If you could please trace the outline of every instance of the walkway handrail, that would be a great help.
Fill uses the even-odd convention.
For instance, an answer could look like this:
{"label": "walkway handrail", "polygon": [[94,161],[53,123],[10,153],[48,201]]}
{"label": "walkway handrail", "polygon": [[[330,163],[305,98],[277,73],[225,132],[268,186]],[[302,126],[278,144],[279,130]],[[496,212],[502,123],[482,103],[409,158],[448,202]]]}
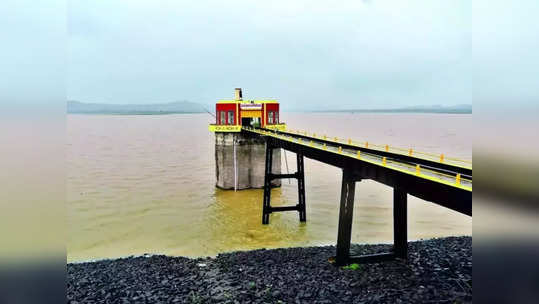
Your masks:
{"label": "walkway handrail", "polygon": [[[262,129],[250,127],[242,127],[247,130],[263,135],[275,137],[284,140],[333,153],[340,154],[344,156],[351,157],[373,164],[386,167],[409,174],[415,173],[416,176],[460,188],[464,190],[472,191],[472,187],[467,185],[461,185],[464,183],[471,185],[473,180],[462,176],[459,172],[453,175],[442,172],[417,164],[412,165],[405,162],[400,162],[389,159],[380,155],[367,152],[358,151],[353,153],[344,150],[338,144],[342,142],[335,140],[331,140],[335,145],[336,150],[330,150],[326,144],[315,143],[313,140],[301,140],[306,137],[314,139],[318,141],[327,141],[328,139],[319,138],[315,135],[312,137],[306,135],[306,132],[296,134],[302,137],[296,137],[294,133],[279,131],[270,131]],[[364,158],[365,155],[377,157],[380,161]],[[349,140],[345,145],[364,149],[364,147],[352,145]],[[454,182],[451,182],[434,176],[442,176]],[[402,167],[406,167],[407,171],[394,165],[397,164]],[[374,151],[389,152],[386,150],[381,150],[373,149]],[[430,172],[432,176],[423,173]],[[405,154],[398,154],[400,155],[409,156]],[[415,156],[412,157],[422,159]],[[369,144],[369,149],[371,148]]]}
{"label": "walkway handrail", "polygon": [[[283,133],[296,134],[301,135],[301,136],[334,141],[336,143],[346,143],[354,146],[367,148],[380,151],[390,152],[398,154],[411,156],[437,162],[444,164],[449,162],[453,165],[468,169],[472,169],[472,161],[453,157],[449,157],[442,153],[438,154],[427,152],[418,151],[411,148],[408,149],[404,148],[387,145],[374,144],[370,142],[366,141],[363,142],[350,139],[343,139],[336,137],[332,137],[324,135],[317,136],[316,132],[311,135],[306,131],[295,130],[287,130],[285,131],[279,131]],[[417,155],[429,156],[427,157],[418,157]],[[268,130],[272,128],[268,126]]]}

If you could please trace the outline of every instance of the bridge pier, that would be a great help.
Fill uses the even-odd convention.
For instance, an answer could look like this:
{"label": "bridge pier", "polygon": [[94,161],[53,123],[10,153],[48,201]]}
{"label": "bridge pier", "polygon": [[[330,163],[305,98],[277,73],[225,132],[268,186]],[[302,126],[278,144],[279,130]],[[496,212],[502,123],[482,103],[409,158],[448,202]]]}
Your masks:
{"label": "bridge pier", "polygon": [[346,265],[352,263],[370,263],[391,260],[397,258],[407,259],[407,193],[403,190],[398,188],[394,188],[393,203],[394,247],[392,252],[357,256],[350,255],[350,251],[354,204],[355,188],[355,183],[362,180],[349,169],[343,169],[343,174],[339,218],[339,222],[335,263],[338,265]]}
{"label": "bridge pier", "polygon": [[[263,214],[262,215],[262,224],[269,224],[269,217],[272,212],[293,211],[295,210],[299,212],[299,218],[302,223],[306,221],[305,187],[304,178],[304,158],[302,154],[297,153],[297,172],[292,174],[272,174],[273,162],[273,147],[268,140],[266,146],[265,170],[264,181]],[[284,178],[296,178],[298,181],[298,204],[294,206],[287,206],[271,207],[271,187],[273,179],[281,179]]]}
{"label": "bridge pier", "polygon": [[353,216],[355,189],[356,182],[361,180],[354,176],[352,170],[343,169],[343,174],[341,190],[341,195],[339,215],[339,220],[336,255],[336,263],[340,265],[345,265],[348,261],[350,250]]}
{"label": "bridge pier", "polygon": [[396,257],[404,259],[407,259],[407,193],[403,190],[398,188],[394,188],[393,210],[394,228],[394,252]]}
{"label": "bridge pier", "polygon": [[[266,158],[262,223],[269,224],[269,216],[272,212],[296,210],[300,213],[300,220],[305,221],[305,194],[303,163],[303,158],[307,157],[342,169],[343,173],[336,254],[334,258],[337,265],[343,265],[351,263],[364,263],[385,261],[397,258],[407,259],[407,196],[411,195],[467,215],[472,216],[472,191],[471,187],[472,169],[396,153],[366,148],[351,144],[345,144],[336,140],[329,140],[295,133],[263,129],[248,128],[244,131],[259,135],[266,141]],[[391,252],[357,256],[350,254],[350,247],[352,229],[355,183],[363,179],[370,179],[393,188],[393,220],[394,244]],[[298,178],[299,203],[295,206],[272,207],[270,203],[271,189],[271,181],[280,178]],[[272,170],[272,156],[270,152],[272,148],[279,148],[296,153],[298,160],[298,172],[291,174],[274,174]],[[402,169],[399,164],[416,164],[410,170]],[[420,170],[420,166],[428,167],[433,173],[426,174]],[[460,174],[467,177],[466,186],[461,184]],[[455,176],[454,184],[450,181],[451,175]],[[436,177],[441,172],[445,177]]]}

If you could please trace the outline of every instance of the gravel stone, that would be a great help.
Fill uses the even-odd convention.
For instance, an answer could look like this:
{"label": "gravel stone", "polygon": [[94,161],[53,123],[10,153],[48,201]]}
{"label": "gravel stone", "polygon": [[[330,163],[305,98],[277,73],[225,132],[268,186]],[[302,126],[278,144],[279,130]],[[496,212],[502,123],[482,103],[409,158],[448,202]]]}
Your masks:
{"label": "gravel stone", "polygon": [[[415,242],[409,242],[409,259],[362,265],[356,270],[339,268],[329,263],[327,259],[335,254],[334,246],[245,251],[220,254],[215,258],[202,258],[194,259],[156,255],[124,258],[83,263],[71,263],[67,265],[67,303],[415,303],[422,302],[445,303],[472,303],[472,237],[450,237]],[[366,254],[391,251],[391,245],[352,245],[351,251],[357,254]]]}

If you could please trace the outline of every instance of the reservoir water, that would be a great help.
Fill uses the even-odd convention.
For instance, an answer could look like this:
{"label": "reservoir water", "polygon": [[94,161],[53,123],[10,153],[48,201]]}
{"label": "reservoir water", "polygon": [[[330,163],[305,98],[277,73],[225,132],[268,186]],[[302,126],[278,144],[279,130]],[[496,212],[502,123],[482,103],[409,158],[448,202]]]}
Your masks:
{"label": "reservoir water", "polygon": [[[262,248],[331,245],[336,244],[340,192],[341,170],[309,159],[305,161],[307,223],[299,223],[297,211],[272,214],[269,225],[261,225],[262,190],[225,191],[215,188],[214,136],[206,127],[215,120],[209,114],[179,114],[175,115],[67,115],[67,198],[68,232],[67,253],[69,262],[109,258],[150,253],[193,257],[215,255],[221,252]],[[378,144],[384,144],[472,160],[472,115],[455,114],[283,113],[281,118],[290,128]],[[357,184],[352,241],[358,243],[392,243],[392,188],[367,180]],[[410,240],[443,236],[472,234],[472,218],[410,196],[409,195],[408,236]],[[283,186],[272,190],[272,205],[296,205],[297,189],[295,181],[283,180]],[[295,155],[288,152],[282,154],[282,169],[286,171],[285,160],[287,156],[290,173],[295,172]]]}

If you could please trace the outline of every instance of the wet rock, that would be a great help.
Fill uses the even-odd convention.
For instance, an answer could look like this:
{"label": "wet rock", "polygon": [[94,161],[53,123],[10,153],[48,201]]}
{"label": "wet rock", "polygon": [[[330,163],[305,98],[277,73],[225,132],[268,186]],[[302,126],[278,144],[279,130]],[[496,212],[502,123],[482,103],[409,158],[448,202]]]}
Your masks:
{"label": "wet rock", "polygon": [[[423,302],[472,303],[472,237],[451,237],[409,243],[409,259],[363,265],[355,270],[338,268],[328,263],[327,258],[335,254],[334,246],[247,251],[221,254],[215,258],[195,259],[150,255],[85,263],[67,264],[67,303],[268,303],[358,303],[398,303]],[[352,245],[351,249],[359,254],[367,254],[391,250],[391,245]]]}

